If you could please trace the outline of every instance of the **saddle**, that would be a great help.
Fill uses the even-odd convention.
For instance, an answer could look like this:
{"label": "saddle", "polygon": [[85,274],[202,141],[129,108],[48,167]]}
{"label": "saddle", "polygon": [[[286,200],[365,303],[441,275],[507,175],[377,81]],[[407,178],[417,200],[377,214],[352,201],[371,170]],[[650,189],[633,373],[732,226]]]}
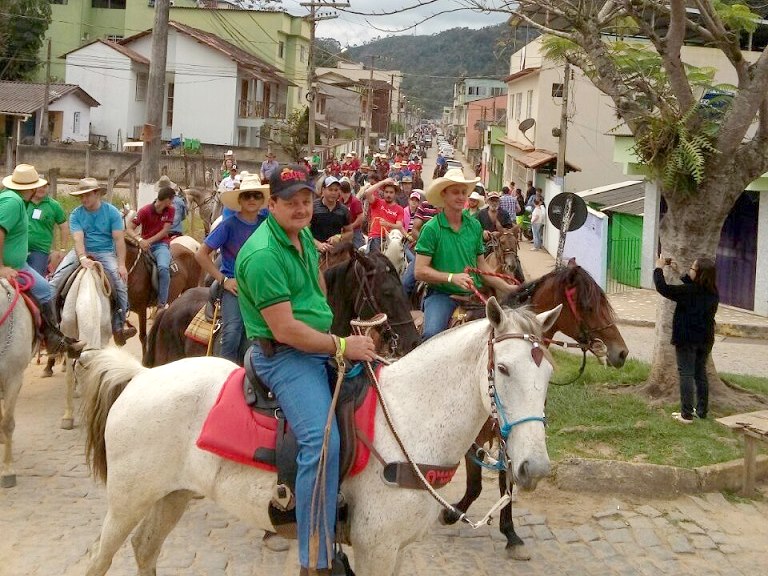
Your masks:
{"label": "saddle", "polygon": [[[61,314],[67,297],[76,277],[76,273],[83,267],[80,263],[76,263],[64,269],[64,274],[62,279],[57,288],[54,298],[54,307],[57,317],[57,321],[61,321]],[[110,308],[113,315],[119,308],[119,303],[117,297],[117,289],[110,275],[106,274],[107,278],[111,285],[110,302]]]}
{"label": "saddle", "polygon": [[199,344],[208,345],[212,335],[217,333],[221,327],[221,322],[215,310],[220,303],[222,289],[218,281],[214,281],[209,290],[209,297],[205,304],[192,319],[185,330],[185,337]]}

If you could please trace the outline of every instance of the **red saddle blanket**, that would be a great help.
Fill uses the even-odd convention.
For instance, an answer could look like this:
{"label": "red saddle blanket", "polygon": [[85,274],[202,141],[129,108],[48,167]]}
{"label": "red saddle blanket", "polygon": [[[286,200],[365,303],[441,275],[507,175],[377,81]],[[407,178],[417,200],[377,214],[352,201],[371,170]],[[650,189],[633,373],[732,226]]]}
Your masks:
{"label": "red saddle blanket", "polygon": [[[262,469],[276,472],[276,467],[254,459],[254,455],[259,448],[276,450],[277,420],[274,416],[262,414],[254,411],[246,404],[243,391],[245,372],[244,368],[238,368],[231,373],[222,388],[216,402],[208,414],[196,443],[199,448],[213,453],[223,458]],[[374,420],[376,409],[376,399],[374,387],[370,387],[367,392],[365,398],[355,413],[355,426],[372,442],[374,438]],[[351,477],[362,471],[367,465],[371,452],[364,443],[357,439],[355,459],[347,476]]]}

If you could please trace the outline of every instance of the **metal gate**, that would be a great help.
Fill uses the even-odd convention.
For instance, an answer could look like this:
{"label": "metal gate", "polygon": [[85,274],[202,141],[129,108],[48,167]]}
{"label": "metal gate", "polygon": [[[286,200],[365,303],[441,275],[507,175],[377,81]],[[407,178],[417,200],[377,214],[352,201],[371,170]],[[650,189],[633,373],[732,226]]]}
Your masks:
{"label": "metal gate", "polygon": [[608,255],[607,293],[615,293],[633,290],[640,287],[642,244],[642,217],[628,214],[613,213],[609,224]]}

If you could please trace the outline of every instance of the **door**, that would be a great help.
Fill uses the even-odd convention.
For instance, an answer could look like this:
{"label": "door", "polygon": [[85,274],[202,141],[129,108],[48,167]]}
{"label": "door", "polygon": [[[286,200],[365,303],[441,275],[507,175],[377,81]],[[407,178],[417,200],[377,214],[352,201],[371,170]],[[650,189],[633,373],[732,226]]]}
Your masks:
{"label": "door", "polygon": [[755,283],[757,251],[757,237],[759,196],[759,192],[745,192],[738,199],[724,223],[716,258],[717,277],[721,303],[731,305],[749,310],[754,310]]}

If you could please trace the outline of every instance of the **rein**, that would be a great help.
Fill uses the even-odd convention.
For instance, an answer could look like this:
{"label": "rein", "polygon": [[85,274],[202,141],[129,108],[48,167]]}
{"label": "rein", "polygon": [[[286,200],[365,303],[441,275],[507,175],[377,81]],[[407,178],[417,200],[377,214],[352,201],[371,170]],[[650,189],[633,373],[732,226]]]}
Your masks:
{"label": "rein", "polygon": [[0,319],[0,327],[8,320],[9,330],[1,350],[0,353],[5,353],[13,338],[13,331],[14,325],[12,313],[17,305],[22,292],[27,292],[33,287],[35,281],[33,276],[27,272],[23,271],[19,271],[16,278],[12,278],[7,280],[10,285],[13,289],[13,293],[6,292],[9,306]]}

